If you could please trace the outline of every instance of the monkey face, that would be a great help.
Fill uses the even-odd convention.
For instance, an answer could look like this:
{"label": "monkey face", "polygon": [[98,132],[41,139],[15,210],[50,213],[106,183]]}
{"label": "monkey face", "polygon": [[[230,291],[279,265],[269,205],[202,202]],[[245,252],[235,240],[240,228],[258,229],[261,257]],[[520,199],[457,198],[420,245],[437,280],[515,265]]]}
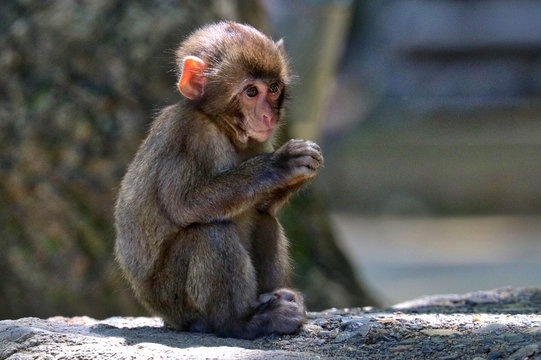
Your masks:
{"label": "monkey face", "polygon": [[242,90],[239,95],[239,101],[242,117],[241,121],[244,126],[247,136],[259,142],[263,142],[269,139],[273,132],[279,117],[279,105],[280,99],[284,86],[281,82],[273,80],[266,81],[258,79],[254,80],[248,79],[243,82]]}
{"label": "monkey face", "polygon": [[290,77],[282,40],[276,43],[255,29],[248,26],[229,22],[223,22],[198,30],[182,43],[177,52],[177,62],[181,71],[178,87],[180,91],[189,101],[190,105],[203,113],[225,130],[235,143],[245,145],[251,140],[262,143],[270,139],[279,120],[286,90]]}

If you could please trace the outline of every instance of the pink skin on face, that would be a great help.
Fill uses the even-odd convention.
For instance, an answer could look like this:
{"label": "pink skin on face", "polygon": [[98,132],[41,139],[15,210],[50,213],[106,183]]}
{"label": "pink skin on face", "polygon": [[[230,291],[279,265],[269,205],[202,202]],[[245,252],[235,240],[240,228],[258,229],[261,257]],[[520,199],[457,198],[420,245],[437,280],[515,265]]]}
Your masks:
{"label": "pink skin on face", "polygon": [[274,110],[272,105],[278,101],[283,87],[279,82],[267,82],[260,80],[248,81],[241,95],[241,99],[247,134],[249,137],[259,142],[265,142],[271,135],[278,119],[278,112]]}

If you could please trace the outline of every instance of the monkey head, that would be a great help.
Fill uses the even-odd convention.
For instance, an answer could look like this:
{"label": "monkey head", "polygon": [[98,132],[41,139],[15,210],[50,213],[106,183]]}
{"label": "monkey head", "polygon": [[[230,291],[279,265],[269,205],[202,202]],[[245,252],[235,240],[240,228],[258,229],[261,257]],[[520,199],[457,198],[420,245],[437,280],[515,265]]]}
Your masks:
{"label": "monkey head", "polygon": [[216,24],[209,25],[195,32],[184,41],[176,52],[178,66],[181,74],[178,84],[179,90],[193,106],[207,115],[225,129],[239,142],[245,144],[251,139],[260,142],[268,141],[280,119],[287,86],[290,80],[290,75],[282,41],[275,42],[257,30],[249,26],[230,22],[221,22]]}

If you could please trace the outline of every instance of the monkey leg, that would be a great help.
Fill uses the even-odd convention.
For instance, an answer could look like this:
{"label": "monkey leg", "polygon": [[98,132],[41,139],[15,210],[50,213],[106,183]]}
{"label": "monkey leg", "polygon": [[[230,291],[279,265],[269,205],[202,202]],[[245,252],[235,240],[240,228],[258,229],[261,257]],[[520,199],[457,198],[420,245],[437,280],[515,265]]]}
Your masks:
{"label": "monkey leg", "polygon": [[253,237],[252,247],[251,251],[253,263],[256,270],[258,283],[258,294],[271,292],[277,289],[290,286],[289,274],[290,270],[290,265],[288,253],[288,243],[282,227],[275,217],[266,213],[259,213],[256,219],[252,237]]}
{"label": "monkey leg", "polygon": [[190,309],[191,324],[190,329],[196,331],[215,332],[228,335],[242,334],[244,323],[249,319],[257,305],[257,282],[254,268],[248,252],[241,243],[235,225],[226,221],[202,225],[196,225],[189,229],[191,233],[192,250],[187,271],[185,290],[185,302]]}
{"label": "monkey leg", "polygon": [[[258,297],[256,272],[249,253],[239,239],[235,225],[227,222],[207,224],[192,227],[190,236],[192,245],[190,261],[188,267],[185,286],[184,315],[190,322],[189,330],[213,332],[219,335],[251,339],[269,333],[291,333],[297,330],[305,319],[305,313],[302,296],[292,290],[275,288],[272,292]],[[283,274],[274,277],[283,279]]]}
{"label": "monkey leg", "polygon": [[248,326],[251,329],[265,329],[263,333],[292,333],[297,331],[305,320],[306,312],[302,295],[297,291],[286,288],[290,282],[289,278],[290,266],[287,247],[288,243],[281,226],[276,217],[265,213],[259,213],[255,223],[251,252],[253,263],[257,273],[259,298],[259,304]]}

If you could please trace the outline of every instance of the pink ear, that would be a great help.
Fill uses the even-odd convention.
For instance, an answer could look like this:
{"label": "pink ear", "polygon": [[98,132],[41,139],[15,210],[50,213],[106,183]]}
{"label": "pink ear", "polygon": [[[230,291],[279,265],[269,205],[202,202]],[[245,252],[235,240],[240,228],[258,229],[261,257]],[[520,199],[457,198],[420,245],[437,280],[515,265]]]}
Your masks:
{"label": "pink ear", "polygon": [[179,91],[188,99],[194,99],[199,98],[203,94],[206,81],[204,74],[204,70],[206,69],[206,64],[200,58],[193,56],[189,56],[184,59],[183,70],[180,78],[178,84]]}

